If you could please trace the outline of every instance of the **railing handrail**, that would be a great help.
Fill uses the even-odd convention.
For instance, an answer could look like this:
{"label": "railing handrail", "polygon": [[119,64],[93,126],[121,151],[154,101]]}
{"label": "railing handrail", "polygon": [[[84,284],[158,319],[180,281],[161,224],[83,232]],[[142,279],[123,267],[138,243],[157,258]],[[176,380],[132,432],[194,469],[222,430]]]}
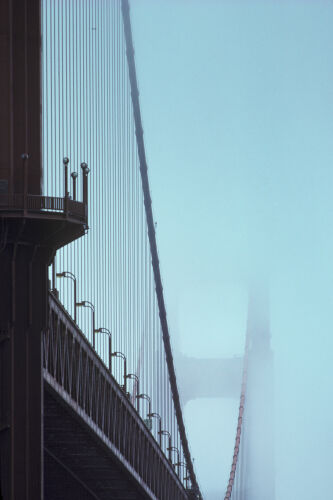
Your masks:
{"label": "railing handrail", "polygon": [[28,194],[25,199],[23,193],[0,193],[0,211],[18,211],[20,210],[28,212],[34,212],[39,211],[42,213],[61,213],[65,215],[73,216],[85,220],[86,218],[86,206],[83,202],[69,198],[67,200],[67,210],[66,212],[65,198],[58,196],[50,196],[44,195]]}

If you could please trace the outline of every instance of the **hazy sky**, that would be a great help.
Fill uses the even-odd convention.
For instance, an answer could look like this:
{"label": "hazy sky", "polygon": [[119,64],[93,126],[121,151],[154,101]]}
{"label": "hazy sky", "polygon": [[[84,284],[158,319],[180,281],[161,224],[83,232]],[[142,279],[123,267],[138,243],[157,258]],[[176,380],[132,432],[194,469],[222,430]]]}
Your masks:
{"label": "hazy sky", "polygon": [[[243,352],[246,315],[246,294],[249,277],[259,272],[268,273],[270,282],[272,342],[276,366],[276,462],[277,500],[331,498],[331,471],[333,462],[332,397],[333,302],[332,281],[333,257],[332,218],[333,164],[333,3],[326,1],[295,1],[131,0],[135,50],[148,163],[162,272],[170,326],[175,348],[186,354],[197,357],[231,356]],[[195,400],[185,407],[185,418],[196,469],[203,491],[220,491],[220,499],[226,488],[235,431],[238,400]]]}

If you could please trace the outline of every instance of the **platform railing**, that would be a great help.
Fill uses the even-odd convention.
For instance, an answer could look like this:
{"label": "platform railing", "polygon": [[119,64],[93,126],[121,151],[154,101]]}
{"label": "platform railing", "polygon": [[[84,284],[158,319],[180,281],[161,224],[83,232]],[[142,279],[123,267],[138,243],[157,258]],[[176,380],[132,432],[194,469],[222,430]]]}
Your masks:
{"label": "platform railing", "polygon": [[28,168],[29,154],[22,154],[23,166],[23,193],[3,192],[8,190],[8,181],[2,180],[2,192],[0,190],[0,212],[18,212],[22,211],[25,217],[30,213],[43,212],[58,214],[62,214],[66,217],[73,217],[87,223],[88,185],[88,175],[90,170],[85,162],[81,163],[82,177],[82,194],[83,198],[82,202],[76,200],[76,196],[77,188],[76,184],[78,175],[76,172],[71,172],[72,182],[73,197],[71,197],[68,188],[68,178],[69,172],[68,168],[69,160],[66,156],[63,160],[64,174],[64,197],[55,197],[29,193],[28,176]]}
{"label": "platform railing", "polygon": [[86,207],[85,203],[74,200],[70,198],[53,197],[40,195],[32,195],[28,194],[26,197],[22,194],[15,194],[0,194],[0,212],[25,212],[26,215],[30,213],[43,212],[62,214],[65,216],[69,216],[85,221],[86,217]]}

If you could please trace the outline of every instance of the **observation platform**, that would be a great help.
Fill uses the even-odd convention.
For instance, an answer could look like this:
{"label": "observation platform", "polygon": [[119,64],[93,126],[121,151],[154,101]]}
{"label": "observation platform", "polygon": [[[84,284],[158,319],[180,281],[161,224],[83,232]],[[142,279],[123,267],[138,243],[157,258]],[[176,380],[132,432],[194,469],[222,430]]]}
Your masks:
{"label": "observation platform", "polygon": [[23,194],[18,194],[0,194],[0,233],[7,242],[19,241],[28,245],[36,243],[41,246],[46,246],[57,249],[84,235],[88,228],[87,217],[87,204],[83,202],[77,201],[69,197],[53,197],[41,195]]}

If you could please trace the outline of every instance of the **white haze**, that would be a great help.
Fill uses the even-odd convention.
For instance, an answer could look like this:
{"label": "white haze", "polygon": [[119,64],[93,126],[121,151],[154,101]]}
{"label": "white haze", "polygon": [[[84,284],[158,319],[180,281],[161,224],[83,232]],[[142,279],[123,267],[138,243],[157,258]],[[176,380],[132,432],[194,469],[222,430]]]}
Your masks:
{"label": "white haze", "polygon": [[[146,145],[163,280],[170,326],[175,352],[199,358],[209,358],[238,355],[243,352],[246,318],[246,295],[250,278],[258,273],[268,276],[270,293],[270,320],[275,363],[275,409],[276,500],[307,500],[332,498],[330,477],[333,460],[332,402],[331,397],[333,330],[333,251],[332,225],[333,207],[333,86],[333,6],[331,2],[289,1],[273,2],[132,0],[131,5],[137,68]],[[221,499],[227,485],[236,426],[238,401],[231,399],[198,399],[186,404],[184,411],[189,439],[199,481],[206,499]]]}

